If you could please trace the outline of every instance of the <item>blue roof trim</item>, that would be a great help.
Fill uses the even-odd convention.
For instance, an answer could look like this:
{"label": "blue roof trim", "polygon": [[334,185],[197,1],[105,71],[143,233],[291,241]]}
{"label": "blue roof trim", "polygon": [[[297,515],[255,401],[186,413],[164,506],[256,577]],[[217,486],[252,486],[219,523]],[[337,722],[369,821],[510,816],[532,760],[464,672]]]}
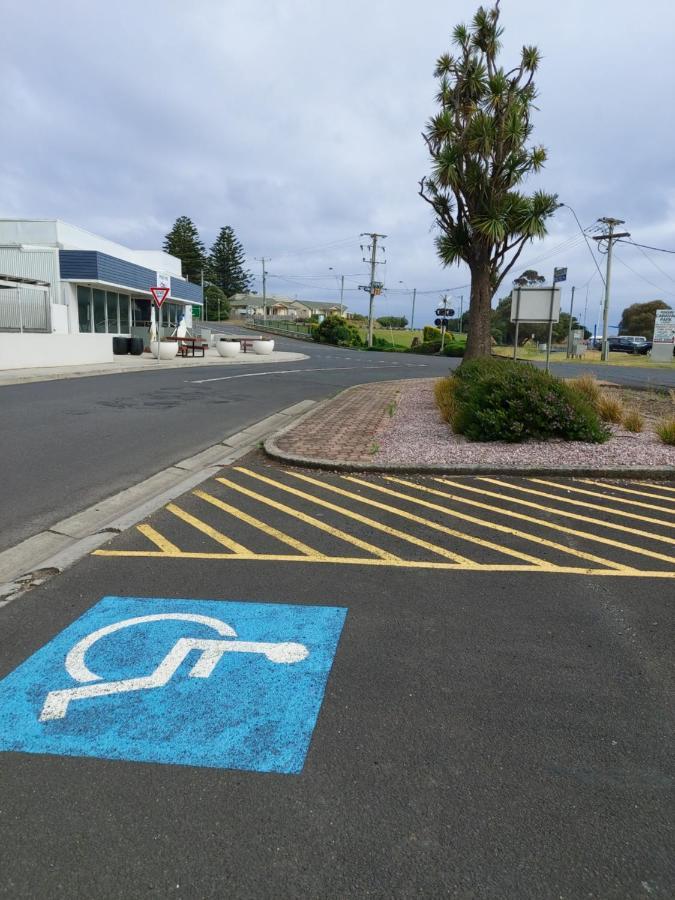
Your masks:
{"label": "blue roof trim", "polygon": [[[156,285],[157,271],[96,251],[59,250],[61,278],[65,280],[92,281],[103,281],[129,290],[138,289],[146,292]],[[187,282],[171,276],[171,298],[179,299],[202,305],[203,301],[202,289],[200,285]]]}

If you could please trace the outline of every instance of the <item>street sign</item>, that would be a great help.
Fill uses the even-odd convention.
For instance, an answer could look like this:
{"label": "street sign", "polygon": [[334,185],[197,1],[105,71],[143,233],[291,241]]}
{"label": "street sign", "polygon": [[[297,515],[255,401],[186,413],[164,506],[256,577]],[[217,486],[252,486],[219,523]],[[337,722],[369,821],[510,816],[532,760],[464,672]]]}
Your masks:
{"label": "street sign", "polygon": [[567,273],[567,267],[562,267],[560,268],[554,268],[554,273],[553,284],[566,281]]}
{"label": "street sign", "polygon": [[167,298],[170,292],[170,288],[166,287],[157,286],[155,287],[151,287],[150,291],[153,297],[153,299],[158,308],[161,308],[162,304]]}
{"label": "street sign", "polygon": [[0,682],[0,750],[287,773],[301,772],[319,712],[347,610],[339,607],[216,601],[105,597]]}

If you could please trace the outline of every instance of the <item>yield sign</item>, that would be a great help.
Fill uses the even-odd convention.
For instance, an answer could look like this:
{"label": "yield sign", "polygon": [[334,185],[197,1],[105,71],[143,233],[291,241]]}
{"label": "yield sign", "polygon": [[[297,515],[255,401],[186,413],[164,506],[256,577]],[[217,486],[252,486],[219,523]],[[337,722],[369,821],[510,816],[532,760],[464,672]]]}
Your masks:
{"label": "yield sign", "polygon": [[170,291],[169,287],[151,287],[150,290],[152,294],[154,301],[159,309],[163,303],[169,295]]}

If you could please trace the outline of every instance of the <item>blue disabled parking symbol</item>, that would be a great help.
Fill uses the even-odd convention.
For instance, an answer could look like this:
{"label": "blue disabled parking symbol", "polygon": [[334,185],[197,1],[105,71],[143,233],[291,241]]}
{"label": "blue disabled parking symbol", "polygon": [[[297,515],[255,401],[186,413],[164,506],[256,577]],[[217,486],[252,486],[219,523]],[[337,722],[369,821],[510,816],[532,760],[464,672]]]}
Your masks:
{"label": "blue disabled parking symbol", "polygon": [[346,614],[345,608],[220,601],[105,597],[0,682],[0,750],[239,769],[264,772],[297,773],[302,770]]}

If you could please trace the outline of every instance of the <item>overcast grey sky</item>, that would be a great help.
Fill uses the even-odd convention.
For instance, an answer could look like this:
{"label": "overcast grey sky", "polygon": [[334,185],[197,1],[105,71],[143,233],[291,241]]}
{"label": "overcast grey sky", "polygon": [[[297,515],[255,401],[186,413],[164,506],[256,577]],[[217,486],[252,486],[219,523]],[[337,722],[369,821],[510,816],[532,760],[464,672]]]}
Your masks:
{"label": "overcast grey sky", "polygon": [[[383,279],[390,291],[377,302],[377,315],[409,312],[409,295],[397,291],[418,287],[418,323],[429,322],[441,291],[449,287],[457,299],[469,279],[465,268],[443,269],[435,257],[429,207],[417,196],[417,182],[429,169],[420,133],[434,109],[434,64],[457,22],[468,20],[479,4],[473,0],[388,0],[252,0],[61,0],[3,1],[3,42],[0,63],[2,138],[0,153],[0,215],[7,217],[58,217],[137,248],[157,248],[177,215],[190,215],[209,246],[221,225],[231,224],[244,245],[256,277],[261,273],[253,257],[270,256],[268,291],[289,296],[335,299],[338,294],[333,272],[346,273],[346,301],[352,309],[365,309],[359,232],[376,231],[388,234]],[[584,227],[603,215],[622,217],[636,242],[675,249],[675,116],[673,103],[675,6],[670,0],[567,0],[562,4],[531,0],[501,0],[505,61],[515,61],[522,43],[536,43],[543,52],[534,138],[549,148],[549,162],[538,183],[574,207]],[[587,324],[593,329],[603,286],[571,214],[562,208],[551,223],[549,237],[523,252],[522,261],[548,274],[554,265],[569,266],[564,308],[574,283],[581,316],[588,288]],[[660,297],[675,307],[675,256],[618,245],[613,281],[612,325],[626,304]]]}

